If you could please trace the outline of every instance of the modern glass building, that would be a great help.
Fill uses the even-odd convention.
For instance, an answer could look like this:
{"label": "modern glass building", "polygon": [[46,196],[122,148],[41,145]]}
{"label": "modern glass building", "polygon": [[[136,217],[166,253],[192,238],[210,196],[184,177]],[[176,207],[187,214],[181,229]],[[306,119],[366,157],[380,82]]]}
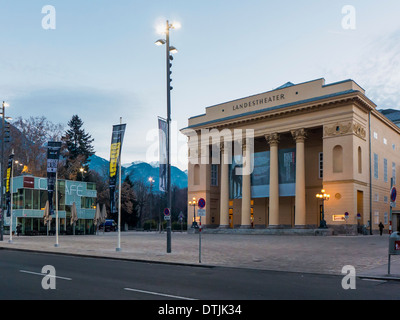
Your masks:
{"label": "modern glass building", "polygon": [[[12,217],[13,219],[12,228],[14,232],[17,225],[21,225],[22,234],[29,235],[47,234],[48,228],[44,223],[43,215],[45,206],[48,199],[47,184],[47,178],[28,176],[19,176],[13,178],[12,188],[13,198],[13,212]],[[58,180],[58,202],[59,234],[74,234],[73,225],[71,225],[71,208],[74,202],[76,204],[78,220],[75,225],[75,234],[92,234],[94,231],[93,220],[95,215],[97,191],[95,183],[77,181],[63,180]],[[9,231],[10,221],[10,217],[5,217],[4,222],[4,226],[5,232]],[[50,234],[55,232],[55,213],[49,227]],[[55,207],[55,191],[54,193],[53,203]]]}

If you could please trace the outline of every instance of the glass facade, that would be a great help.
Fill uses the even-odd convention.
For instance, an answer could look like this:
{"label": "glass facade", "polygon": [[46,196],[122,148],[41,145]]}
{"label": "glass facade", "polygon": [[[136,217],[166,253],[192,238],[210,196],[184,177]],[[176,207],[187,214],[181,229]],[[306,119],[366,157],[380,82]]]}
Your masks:
{"label": "glass facade", "polygon": [[[13,231],[19,223],[22,227],[22,234],[30,235],[55,233],[55,214],[49,228],[44,223],[43,218],[45,206],[48,199],[47,184],[47,178],[42,178],[27,176],[21,176],[19,177],[14,177],[12,188],[13,192],[12,196],[13,204]],[[94,232],[93,220],[94,218],[97,193],[95,184],[83,182],[64,180],[58,180],[58,202],[59,234],[89,234]],[[70,224],[71,208],[74,202],[77,208],[78,220],[75,225]],[[9,230],[10,221],[10,217],[5,217],[5,231]],[[56,200],[56,194],[54,191],[53,196],[53,203],[55,206]],[[28,179],[35,182],[29,184]],[[3,200],[6,198],[3,194]]]}
{"label": "glass facade", "polygon": [[[268,151],[254,153],[253,171],[251,175],[251,192],[252,198],[258,198],[269,197],[270,167],[270,152]],[[295,170],[296,148],[290,148],[288,149],[280,149],[278,152],[279,176],[279,192],[280,196],[295,196],[296,171]],[[229,167],[230,195],[230,199],[237,199],[242,197],[242,176],[238,174],[237,168],[241,168],[242,164],[242,155],[236,155],[232,157],[232,163]]]}

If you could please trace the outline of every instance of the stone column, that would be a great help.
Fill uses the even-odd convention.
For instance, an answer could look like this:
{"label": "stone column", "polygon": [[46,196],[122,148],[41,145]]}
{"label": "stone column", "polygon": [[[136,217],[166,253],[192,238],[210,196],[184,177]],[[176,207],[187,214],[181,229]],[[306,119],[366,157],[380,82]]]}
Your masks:
{"label": "stone column", "polygon": [[270,173],[269,196],[269,227],[273,228],[279,226],[279,173],[278,152],[279,134],[273,133],[265,136],[270,146]]}
{"label": "stone column", "polygon": [[305,227],[306,223],[306,209],[305,186],[305,161],[304,142],[306,137],[306,133],[304,129],[299,129],[291,132],[292,135],[296,142],[296,174],[295,197],[295,227]]}
{"label": "stone column", "polygon": [[251,148],[246,144],[245,139],[242,145],[243,151],[243,157],[242,180],[242,191],[241,224],[241,228],[248,229],[251,227],[251,180],[250,164],[251,158]]}
{"label": "stone column", "polygon": [[229,145],[225,142],[221,144],[221,162],[220,166],[221,170],[220,187],[220,224],[219,228],[229,228],[229,161],[228,157],[230,153],[228,149]]}

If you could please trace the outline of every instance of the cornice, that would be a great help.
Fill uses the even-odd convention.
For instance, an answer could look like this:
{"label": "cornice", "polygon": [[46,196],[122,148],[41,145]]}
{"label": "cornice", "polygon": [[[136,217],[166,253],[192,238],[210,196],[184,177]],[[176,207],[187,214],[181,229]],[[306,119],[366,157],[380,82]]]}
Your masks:
{"label": "cornice", "polygon": [[[323,108],[324,110],[351,103],[356,105],[360,108],[364,109],[368,111],[376,108],[375,104],[362,94],[361,92],[352,90],[353,91],[335,95],[331,95],[321,98],[310,99],[303,102],[297,102],[291,103],[285,106],[275,107],[261,110],[223,119],[218,119],[195,125],[182,129],[183,134],[188,129],[197,130],[206,129],[211,129],[238,128],[236,127],[256,123],[265,120],[269,120],[296,115],[318,110]],[[264,134],[261,131],[260,134]]]}

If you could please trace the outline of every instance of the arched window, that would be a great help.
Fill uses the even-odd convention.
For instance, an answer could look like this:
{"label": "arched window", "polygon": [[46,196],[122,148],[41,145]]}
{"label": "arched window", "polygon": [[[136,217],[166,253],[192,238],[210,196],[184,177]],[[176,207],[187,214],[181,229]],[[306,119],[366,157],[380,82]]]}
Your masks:
{"label": "arched window", "polygon": [[358,148],[358,173],[361,174],[362,172],[362,151],[360,145]]}
{"label": "arched window", "polygon": [[343,150],[342,146],[338,145],[336,145],[333,149],[333,171],[334,173],[338,173],[343,172]]}
{"label": "arched window", "polygon": [[195,164],[194,167],[194,177],[193,184],[195,185],[199,185],[200,183],[200,168],[199,164]]}

